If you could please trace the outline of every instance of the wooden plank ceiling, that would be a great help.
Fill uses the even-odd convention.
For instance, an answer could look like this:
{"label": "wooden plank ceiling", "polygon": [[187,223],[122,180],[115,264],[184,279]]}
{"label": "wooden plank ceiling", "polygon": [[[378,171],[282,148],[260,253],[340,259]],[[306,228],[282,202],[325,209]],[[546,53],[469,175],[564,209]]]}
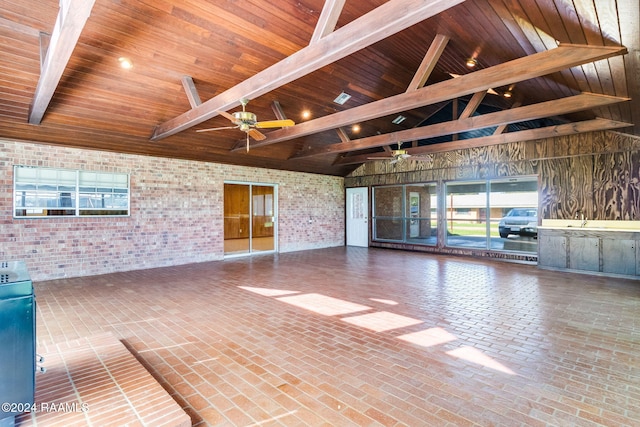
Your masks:
{"label": "wooden plank ceiling", "polygon": [[[373,157],[391,157],[399,143],[412,155],[610,128],[640,136],[640,45],[638,0],[273,0],[180,0],[3,0],[0,18],[0,138],[49,143],[66,146],[309,172],[342,176]],[[243,97],[249,100],[246,108],[261,121],[292,119],[296,126],[259,130],[266,139],[251,139],[248,153],[244,131],[237,129],[197,132],[206,128],[233,127],[229,113],[240,110]],[[343,105],[333,102],[343,92],[351,96]],[[134,66],[128,70],[121,67],[122,58],[129,58]],[[476,65],[471,69],[465,64],[471,57]],[[391,122],[399,116],[405,117],[401,124]]]}

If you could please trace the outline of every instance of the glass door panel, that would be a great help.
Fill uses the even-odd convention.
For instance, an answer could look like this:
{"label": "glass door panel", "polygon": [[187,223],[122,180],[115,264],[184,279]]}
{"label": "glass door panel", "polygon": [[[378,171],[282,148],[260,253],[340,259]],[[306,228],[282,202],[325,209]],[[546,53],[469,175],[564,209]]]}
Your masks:
{"label": "glass door panel", "polygon": [[491,249],[537,253],[538,199],[538,182],[537,177],[529,177],[525,176],[491,181],[489,198],[491,209]]}
{"label": "glass door panel", "polygon": [[249,253],[250,249],[250,186],[239,184],[224,184],[224,250],[225,254],[236,254]]}
{"label": "glass door panel", "polygon": [[487,211],[486,182],[465,182],[463,183],[447,183],[446,188],[446,217],[447,221],[446,242],[448,246],[475,248],[486,248],[488,239],[487,232]]}
{"label": "glass door panel", "polygon": [[403,197],[403,186],[390,186],[386,187],[374,187],[373,192],[373,196],[374,204],[373,208],[374,222],[374,239],[379,240],[385,240],[402,241],[403,237],[404,223],[405,223],[403,209],[404,204]]}
{"label": "glass door panel", "polygon": [[437,217],[436,212],[437,204],[436,183],[430,184],[409,185],[405,186],[406,208],[405,216],[406,220],[406,230],[405,241],[418,244],[435,245],[437,242]]}
{"label": "glass door panel", "polygon": [[248,254],[256,252],[274,251],[276,234],[276,198],[275,187],[267,185],[237,184],[224,183],[224,255],[233,255]]}
{"label": "glass door panel", "polygon": [[274,186],[265,186],[251,185],[252,207],[252,227],[251,252],[268,251],[272,251],[275,249],[274,236],[275,221],[274,202]]}

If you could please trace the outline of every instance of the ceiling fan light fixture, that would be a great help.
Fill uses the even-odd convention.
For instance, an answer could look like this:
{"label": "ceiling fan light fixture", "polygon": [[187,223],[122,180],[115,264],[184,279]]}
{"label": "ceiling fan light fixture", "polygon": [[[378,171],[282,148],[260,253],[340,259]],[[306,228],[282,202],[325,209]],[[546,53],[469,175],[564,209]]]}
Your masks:
{"label": "ceiling fan light fixture", "polygon": [[352,96],[344,92],[340,92],[342,93],[336,97],[333,102],[340,105],[344,105],[351,97]]}
{"label": "ceiling fan light fixture", "polygon": [[247,111],[239,111],[232,113],[232,114],[235,118],[237,122],[244,123],[251,125],[255,124],[257,122],[257,118],[255,114]]}

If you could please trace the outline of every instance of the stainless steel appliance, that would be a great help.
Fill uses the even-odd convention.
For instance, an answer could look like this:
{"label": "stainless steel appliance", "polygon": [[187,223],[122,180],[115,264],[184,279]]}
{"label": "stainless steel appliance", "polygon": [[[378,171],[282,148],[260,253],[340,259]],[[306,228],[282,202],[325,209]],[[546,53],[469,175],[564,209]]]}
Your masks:
{"label": "stainless steel appliance", "polygon": [[15,416],[33,407],[34,401],[36,360],[35,356],[35,297],[31,280],[24,262],[20,261],[0,261],[0,402],[2,406],[0,413],[0,427],[11,426],[15,424]]}

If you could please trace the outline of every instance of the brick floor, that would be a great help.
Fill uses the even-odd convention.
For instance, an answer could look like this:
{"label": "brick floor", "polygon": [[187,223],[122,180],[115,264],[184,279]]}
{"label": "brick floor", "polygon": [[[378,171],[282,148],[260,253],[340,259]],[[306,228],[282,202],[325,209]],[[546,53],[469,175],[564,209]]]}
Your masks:
{"label": "brick floor", "polygon": [[[194,425],[283,426],[625,426],[640,425],[640,281],[546,271],[530,265],[376,249],[342,247],[206,263],[36,283],[39,347],[109,332],[121,341],[190,416]],[[109,410],[102,424],[97,420],[94,425],[109,425]],[[38,384],[46,382],[47,373],[37,376]]]}
{"label": "brick floor", "polygon": [[191,425],[189,417],[116,337],[109,333],[105,333],[56,344],[41,344],[39,350],[48,367],[46,375],[39,377],[35,398],[36,404],[29,413],[22,414],[16,421],[20,427],[57,425],[66,426],[138,426],[149,425],[171,427],[183,427]]}

